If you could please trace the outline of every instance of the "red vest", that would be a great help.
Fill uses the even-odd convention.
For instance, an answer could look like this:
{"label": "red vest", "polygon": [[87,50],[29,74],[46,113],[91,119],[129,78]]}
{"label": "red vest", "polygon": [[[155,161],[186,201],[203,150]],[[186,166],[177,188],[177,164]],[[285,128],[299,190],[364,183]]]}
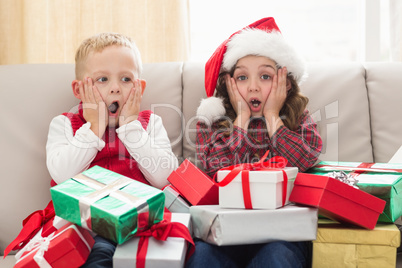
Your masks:
{"label": "red vest", "polygon": [[[95,165],[97,165],[141,182],[149,185],[149,183],[139,169],[136,161],[129,153],[124,145],[118,137],[115,128],[111,128],[107,127],[103,138],[105,142],[105,147],[99,152],[97,154],[95,158],[90,165],[89,168]],[[79,108],[79,113],[76,114],[72,113],[64,113],[63,115],[67,116],[70,120],[72,125],[74,136],[76,132],[86,121],[83,116],[83,112],[80,103]],[[150,117],[152,113],[150,110],[140,111],[138,118],[144,129],[147,129]],[[56,185],[52,180],[52,186]]]}

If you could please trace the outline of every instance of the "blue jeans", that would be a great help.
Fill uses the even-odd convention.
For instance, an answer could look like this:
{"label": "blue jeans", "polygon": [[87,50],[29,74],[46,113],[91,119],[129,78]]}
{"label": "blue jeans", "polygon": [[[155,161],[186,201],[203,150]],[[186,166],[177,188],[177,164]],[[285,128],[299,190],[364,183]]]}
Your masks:
{"label": "blue jeans", "polygon": [[113,242],[100,236],[95,236],[95,243],[87,260],[83,266],[80,267],[83,268],[112,268],[113,266],[113,257],[116,247],[116,243]]}
{"label": "blue jeans", "polygon": [[295,268],[310,267],[311,263],[311,242],[292,242],[280,241],[263,244],[242,245],[234,246],[218,246],[206,243],[200,240],[195,240],[195,252],[188,260],[186,264],[186,268],[195,267],[226,267],[230,268],[239,267],[270,267],[275,268],[284,267]]}

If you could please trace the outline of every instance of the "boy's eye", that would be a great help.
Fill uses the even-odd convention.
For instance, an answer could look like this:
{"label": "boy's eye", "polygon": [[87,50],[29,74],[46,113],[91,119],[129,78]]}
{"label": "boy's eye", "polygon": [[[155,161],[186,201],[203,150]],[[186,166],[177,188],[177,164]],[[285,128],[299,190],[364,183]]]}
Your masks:
{"label": "boy's eye", "polygon": [[237,80],[243,81],[247,79],[247,77],[243,75],[241,75],[237,77]]}
{"label": "boy's eye", "polygon": [[122,80],[124,82],[130,82],[131,80],[131,78],[127,77],[123,77]]}
{"label": "boy's eye", "polygon": [[101,77],[96,80],[96,81],[100,82],[104,82],[108,81],[107,77]]}
{"label": "boy's eye", "polygon": [[266,80],[270,79],[272,77],[269,75],[263,75],[262,74],[261,79]]}

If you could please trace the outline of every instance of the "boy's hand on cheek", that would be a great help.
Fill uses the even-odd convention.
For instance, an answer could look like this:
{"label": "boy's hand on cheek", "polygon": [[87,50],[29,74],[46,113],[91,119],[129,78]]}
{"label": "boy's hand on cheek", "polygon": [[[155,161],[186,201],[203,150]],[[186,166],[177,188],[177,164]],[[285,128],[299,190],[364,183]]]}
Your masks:
{"label": "boy's hand on cheek", "polygon": [[142,87],[140,81],[137,79],[134,83],[134,87],[131,89],[128,97],[125,103],[122,108],[119,119],[119,126],[121,126],[129,123],[135,120],[137,120],[139,112],[140,112],[140,106],[142,98]]}
{"label": "boy's hand on cheek", "polygon": [[79,81],[79,87],[81,98],[83,105],[83,116],[86,121],[91,123],[91,130],[100,138],[102,138],[108,123],[108,111],[106,105],[101,96],[96,86],[94,86],[91,78],[85,78],[84,81]]}

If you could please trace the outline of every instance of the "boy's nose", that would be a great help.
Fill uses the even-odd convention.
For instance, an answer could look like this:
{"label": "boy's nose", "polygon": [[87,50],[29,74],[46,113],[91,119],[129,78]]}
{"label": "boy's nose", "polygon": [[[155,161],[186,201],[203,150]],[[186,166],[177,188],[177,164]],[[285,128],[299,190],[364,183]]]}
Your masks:
{"label": "boy's nose", "polygon": [[120,93],[120,88],[118,84],[112,84],[110,88],[110,93],[113,94]]}

